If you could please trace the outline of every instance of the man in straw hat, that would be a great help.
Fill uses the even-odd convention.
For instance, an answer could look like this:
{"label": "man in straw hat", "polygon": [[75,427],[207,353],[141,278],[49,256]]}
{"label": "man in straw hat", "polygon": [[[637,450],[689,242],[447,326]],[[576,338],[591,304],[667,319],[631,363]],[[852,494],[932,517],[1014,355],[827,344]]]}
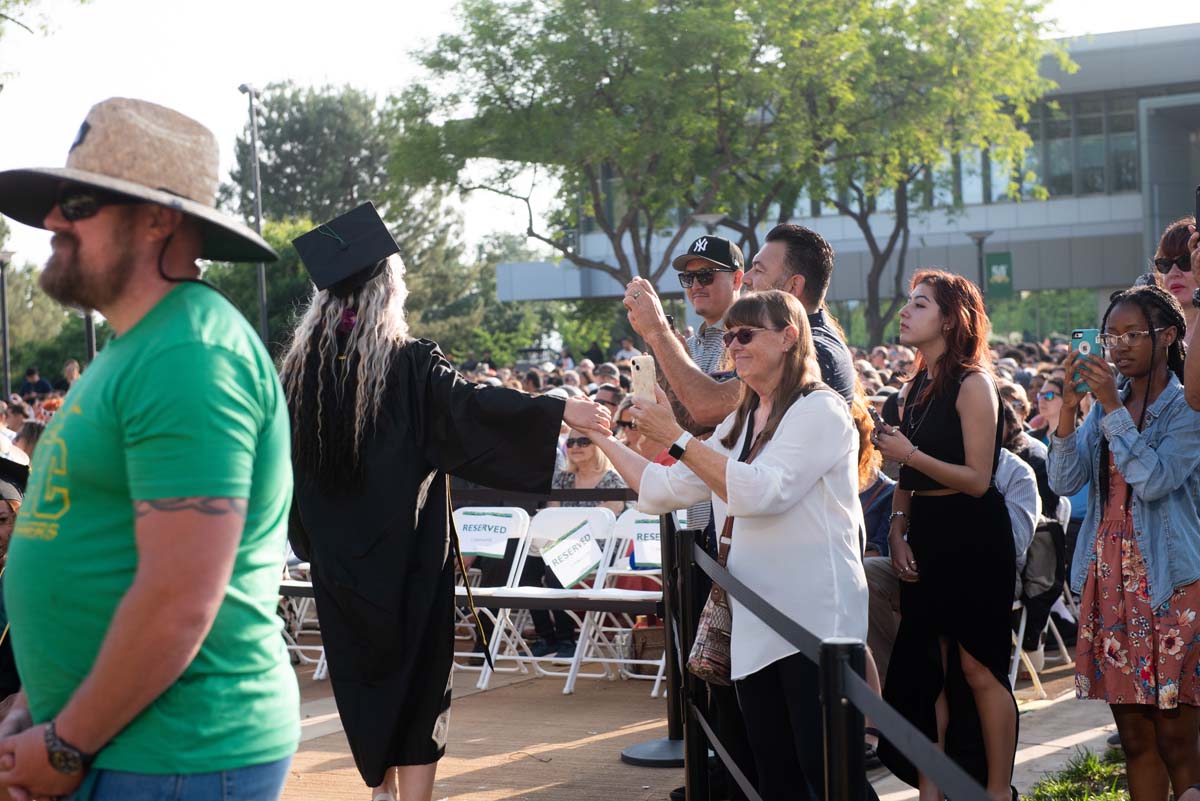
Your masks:
{"label": "man in straw hat", "polygon": [[292,486],[286,404],[273,365],[251,326],[218,291],[200,281],[196,260],[271,261],[276,255],[259,236],[215,210],[219,146],[209,129],[175,111],[143,101],[113,98],[91,108],[68,154],[66,167],[0,171],[0,213],[55,233],[40,285],[62,304],[102,312],[117,334],[72,388],[42,437],[10,551],[3,593],[24,694],[0,728],[0,779],[19,798],[123,799],[174,794],[197,798],[276,799],[298,740],[298,692],[275,614]]}

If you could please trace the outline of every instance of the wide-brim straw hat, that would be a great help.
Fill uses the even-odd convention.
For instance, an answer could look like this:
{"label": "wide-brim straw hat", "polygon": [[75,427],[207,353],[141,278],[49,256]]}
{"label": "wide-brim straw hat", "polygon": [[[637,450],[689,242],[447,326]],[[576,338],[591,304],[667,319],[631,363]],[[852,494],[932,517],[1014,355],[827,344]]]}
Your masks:
{"label": "wide-brim straw hat", "polygon": [[198,220],[203,228],[202,258],[220,261],[272,262],[279,258],[269,244],[250,228],[217,210],[219,147],[214,134],[200,123],[172,109],[137,99],[111,98],[92,106],[67,156],[66,167],[17,169],[0,172],[0,213],[33,227],[45,228],[44,220],[56,202],[62,184],[84,185],[176,209]]}

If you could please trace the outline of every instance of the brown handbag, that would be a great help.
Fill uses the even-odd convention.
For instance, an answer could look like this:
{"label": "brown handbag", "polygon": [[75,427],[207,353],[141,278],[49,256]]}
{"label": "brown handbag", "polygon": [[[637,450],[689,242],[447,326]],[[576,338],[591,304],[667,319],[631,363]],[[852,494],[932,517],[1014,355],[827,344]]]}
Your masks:
{"label": "brown handbag", "polygon": [[[731,645],[732,613],[725,590],[714,582],[700,616],[697,631],[686,667],[692,674],[709,683],[724,686],[731,686]],[[734,518],[727,515],[718,543],[717,563],[724,567],[727,563]],[[760,437],[756,437],[752,448],[744,462],[751,462],[764,444]]]}

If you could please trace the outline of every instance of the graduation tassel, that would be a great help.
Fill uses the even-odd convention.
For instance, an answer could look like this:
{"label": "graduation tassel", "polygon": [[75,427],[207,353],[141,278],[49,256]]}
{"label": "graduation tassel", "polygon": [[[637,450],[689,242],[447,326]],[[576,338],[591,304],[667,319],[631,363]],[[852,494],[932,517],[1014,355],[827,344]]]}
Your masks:
{"label": "graduation tassel", "polygon": [[468,604],[479,638],[483,645],[484,657],[490,669],[494,672],[495,668],[490,651],[488,639],[482,626],[479,614],[475,606],[466,568],[462,553],[456,525],[453,518],[453,506],[451,500],[451,494],[450,475],[445,475],[447,517],[450,527],[451,538],[453,547],[466,590]]}

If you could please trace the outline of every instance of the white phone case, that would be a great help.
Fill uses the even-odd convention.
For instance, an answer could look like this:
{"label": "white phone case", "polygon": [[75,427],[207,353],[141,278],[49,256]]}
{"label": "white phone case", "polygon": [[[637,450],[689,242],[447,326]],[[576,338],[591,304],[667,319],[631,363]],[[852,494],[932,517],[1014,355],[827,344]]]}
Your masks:
{"label": "white phone case", "polygon": [[656,383],[656,373],[654,357],[650,355],[635,356],[631,361],[632,371],[632,394],[637,398],[646,402],[656,403],[655,387]]}

